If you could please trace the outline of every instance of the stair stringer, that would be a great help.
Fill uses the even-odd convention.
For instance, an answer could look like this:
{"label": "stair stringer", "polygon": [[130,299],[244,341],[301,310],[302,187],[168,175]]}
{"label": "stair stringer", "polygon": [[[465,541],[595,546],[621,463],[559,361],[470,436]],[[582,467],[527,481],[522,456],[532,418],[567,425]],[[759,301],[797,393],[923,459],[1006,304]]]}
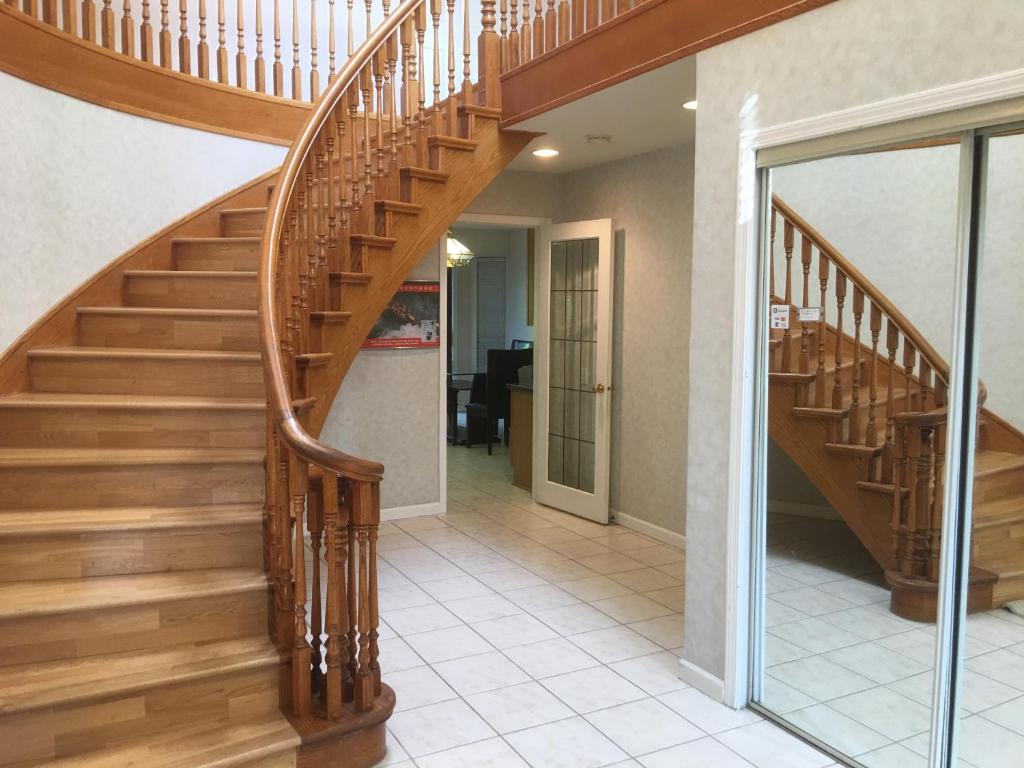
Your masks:
{"label": "stair stringer", "polygon": [[332,354],[326,365],[310,372],[310,395],[316,399],[302,423],[312,436],[318,437],[344,378],[363,342],[382,312],[415,266],[432,247],[436,246],[448,228],[482,190],[520,153],[537,134],[499,129],[498,119],[479,119],[467,122],[476,126],[472,139],[478,142],[475,151],[456,154],[445,162],[444,172],[450,174],[447,182],[425,192],[416,202],[424,206],[417,217],[397,217],[389,235],[397,240],[389,255],[369,259],[367,270],[373,277],[367,286],[343,291],[342,308],[351,315],[348,322],[338,326],[325,328],[323,350]]}

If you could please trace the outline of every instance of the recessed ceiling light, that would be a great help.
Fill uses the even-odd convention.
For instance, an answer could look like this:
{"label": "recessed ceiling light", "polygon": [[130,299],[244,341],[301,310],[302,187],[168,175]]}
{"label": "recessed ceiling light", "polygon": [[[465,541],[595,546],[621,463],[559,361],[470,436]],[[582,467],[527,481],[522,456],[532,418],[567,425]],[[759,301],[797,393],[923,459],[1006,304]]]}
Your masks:
{"label": "recessed ceiling light", "polygon": [[559,155],[559,151],[555,149],[551,148],[540,148],[533,151],[532,154],[537,157],[543,158],[547,158],[554,157]]}
{"label": "recessed ceiling light", "polygon": [[684,109],[694,111],[697,109],[698,103],[696,99],[685,102],[683,105]]}

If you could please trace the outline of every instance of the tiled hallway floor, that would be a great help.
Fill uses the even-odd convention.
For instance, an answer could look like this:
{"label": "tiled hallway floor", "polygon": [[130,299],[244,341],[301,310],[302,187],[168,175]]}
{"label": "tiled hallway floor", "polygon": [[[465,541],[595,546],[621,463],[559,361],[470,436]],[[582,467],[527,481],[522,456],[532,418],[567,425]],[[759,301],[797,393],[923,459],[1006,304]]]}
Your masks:
{"label": "tiled hallway floor", "polygon": [[683,552],[618,526],[602,526],[534,504],[528,494],[512,486],[504,448],[488,458],[485,448],[449,448],[448,515],[441,517],[420,517],[383,524],[379,543],[381,626],[380,659],[386,682],[396,690],[398,706],[389,723],[389,753],[381,765],[403,768],[598,768],[602,766],[645,766],[651,768],[819,767],[833,762],[750,711],[733,712],[681,682],[676,674],[683,634]]}
{"label": "tiled hallway floor", "polygon": [[[870,768],[920,768],[927,764],[935,647],[935,625],[911,622],[890,614],[883,573],[843,522],[769,514],[766,595],[767,652],[764,704],[797,726],[830,743]],[[965,712],[961,722],[961,766],[968,768],[1000,768],[1024,764],[1024,620],[1002,609],[967,617],[967,669],[963,680]]]}

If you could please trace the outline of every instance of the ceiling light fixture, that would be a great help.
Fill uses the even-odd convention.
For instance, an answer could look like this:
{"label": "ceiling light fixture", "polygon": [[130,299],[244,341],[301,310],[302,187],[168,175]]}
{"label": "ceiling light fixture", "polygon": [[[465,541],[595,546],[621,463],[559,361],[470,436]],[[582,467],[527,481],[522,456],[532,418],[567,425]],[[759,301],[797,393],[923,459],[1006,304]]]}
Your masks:
{"label": "ceiling light fixture", "polygon": [[467,265],[474,257],[474,253],[465,245],[455,238],[453,230],[449,229],[447,234],[446,251],[446,255],[447,267],[456,268]]}
{"label": "ceiling light fixture", "polygon": [[685,102],[682,108],[693,111],[697,110],[698,103],[696,99]]}
{"label": "ceiling light fixture", "polygon": [[612,136],[605,134],[592,134],[586,136],[587,142],[591,144],[609,144],[612,140]]}
{"label": "ceiling light fixture", "polygon": [[540,148],[533,151],[532,154],[537,157],[544,158],[550,158],[559,155],[559,151],[555,149],[551,148]]}

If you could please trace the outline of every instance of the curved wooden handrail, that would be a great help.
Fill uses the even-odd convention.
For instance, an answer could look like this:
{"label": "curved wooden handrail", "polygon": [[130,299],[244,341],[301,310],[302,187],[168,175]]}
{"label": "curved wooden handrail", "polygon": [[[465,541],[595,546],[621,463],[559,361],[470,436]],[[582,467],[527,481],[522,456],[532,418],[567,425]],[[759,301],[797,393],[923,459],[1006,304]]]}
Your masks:
{"label": "curved wooden handrail", "polygon": [[424,0],[405,0],[353,53],[318,102],[287,154],[270,200],[262,238],[258,288],[260,341],[269,409],[283,439],[295,454],[306,461],[353,480],[379,481],[383,474],[383,465],[378,462],[350,455],[324,444],[308,434],[294,413],[284,369],[279,353],[281,343],[275,308],[279,299],[274,277],[280,254],[280,240],[288,201],[303,163],[311,149],[314,139],[328,117],[375,53]]}
{"label": "curved wooden handrail", "polygon": [[842,271],[846,277],[856,284],[872,302],[881,309],[882,313],[892,320],[900,331],[927,360],[932,369],[944,382],[948,383],[949,365],[916,328],[890,300],[887,296],[862,273],[834,246],[777,195],[773,194],[772,205],[787,219]]}

